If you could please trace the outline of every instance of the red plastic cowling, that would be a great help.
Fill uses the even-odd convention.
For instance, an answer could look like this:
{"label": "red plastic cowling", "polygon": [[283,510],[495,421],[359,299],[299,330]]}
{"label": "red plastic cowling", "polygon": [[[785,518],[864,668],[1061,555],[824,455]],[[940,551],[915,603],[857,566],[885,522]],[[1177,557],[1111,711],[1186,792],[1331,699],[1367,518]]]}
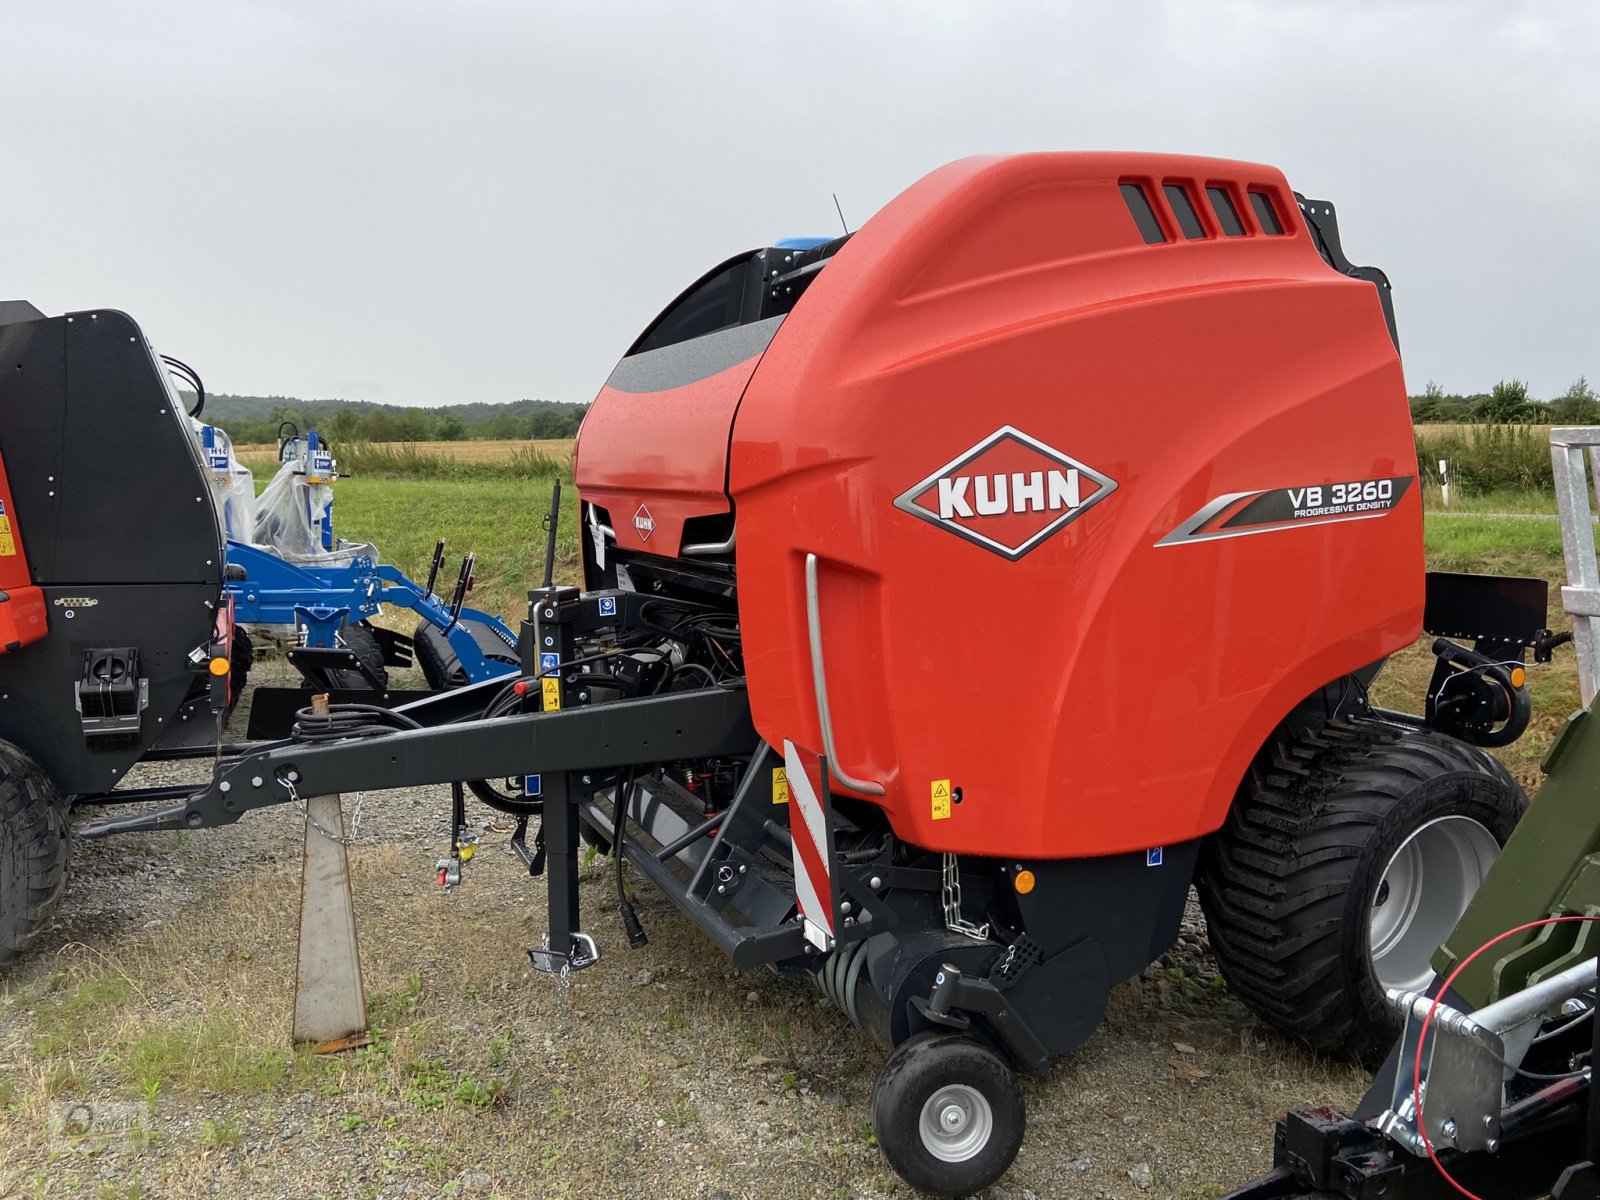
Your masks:
{"label": "red plastic cowling", "polygon": [[41,589],[33,585],[15,514],[15,510],[4,462],[0,460],[0,653],[14,652],[45,637],[48,630],[46,603]]}
{"label": "red plastic cowling", "polygon": [[[1321,258],[1282,173],[1260,164],[1163,155],[1043,154],[961,160],[932,173],[892,201],[837,251],[751,363],[747,386],[694,408],[598,399],[582,434],[580,489],[610,507],[619,547],[671,556],[681,516],[711,509],[723,453],[716,411],[730,414],[726,488],[736,520],[738,601],[752,714],[765,740],[823,746],[807,618],[806,559],[816,555],[816,595],[837,769],[884,788],[878,803],[902,838],[928,849],[989,856],[1080,858],[1171,845],[1217,828],[1251,759],[1280,720],[1316,689],[1405,646],[1420,633],[1424,580],[1417,464],[1401,367],[1374,284],[1341,274]],[[627,540],[627,510],[646,495],[660,534]],[[703,476],[681,479],[667,461],[710,464]]]}

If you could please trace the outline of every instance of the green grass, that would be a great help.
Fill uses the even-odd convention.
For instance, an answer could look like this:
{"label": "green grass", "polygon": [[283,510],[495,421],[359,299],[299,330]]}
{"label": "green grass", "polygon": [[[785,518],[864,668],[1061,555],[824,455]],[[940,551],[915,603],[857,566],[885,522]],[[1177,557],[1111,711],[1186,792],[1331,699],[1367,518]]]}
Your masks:
{"label": "green grass", "polygon": [[[394,565],[419,584],[425,582],[437,537],[447,540],[447,562],[435,590],[448,599],[462,558],[469,550],[477,554],[474,587],[467,604],[515,622],[525,613],[527,590],[541,583],[546,541],[542,523],[550,504],[552,480],[521,480],[510,478],[389,479],[360,477],[339,481],[335,490],[334,523],[339,536],[353,541],[370,541],[378,547],[382,561]],[[577,494],[569,479],[564,479],[557,559],[557,582],[576,583],[578,575]]]}
{"label": "green grass", "polygon": [[1425,543],[1431,569],[1534,575],[1556,582],[1564,580],[1562,541],[1559,526],[1553,515],[1548,520],[1479,516],[1451,516],[1429,515],[1424,519]]}

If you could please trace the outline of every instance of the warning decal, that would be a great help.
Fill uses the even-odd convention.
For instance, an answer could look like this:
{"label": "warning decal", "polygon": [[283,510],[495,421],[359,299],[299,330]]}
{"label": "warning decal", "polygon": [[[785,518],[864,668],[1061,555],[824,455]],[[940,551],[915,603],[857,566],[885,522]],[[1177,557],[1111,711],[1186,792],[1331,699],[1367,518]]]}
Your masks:
{"label": "warning decal", "polygon": [[[13,556],[17,553],[9,516],[0,515],[0,556]],[[3,514],[3,507],[0,507],[0,514]]]}
{"label": "warning decal", "polygon": [[798,905],[803,921],[805,939],[824,953],[832,949],[838,928],[837,907],[838,900],[831,875],[832,841],[828,817],[828,795],[820,757],[813,752],[785,739],[785,775],[794,803],[790,816],[790,830],[794,856],[794,874]]}
{"label": "warning decal", "polygon": [[951,781],[947,779],[933,781],[931,785],[931,820],[942,820],[950,818],[952,814],[952,796]]}
{"label": "warning decal", "polygon": [[780,767],[772,769],[772,803],[776,805],[781,804],[788,804],[790,799],[790,792],[786,768]]}
{"label": "warning decal", "polygon": [[561,710],[561,686],[559,678],[546,677],[541,680],[542,707],[545,712]]}

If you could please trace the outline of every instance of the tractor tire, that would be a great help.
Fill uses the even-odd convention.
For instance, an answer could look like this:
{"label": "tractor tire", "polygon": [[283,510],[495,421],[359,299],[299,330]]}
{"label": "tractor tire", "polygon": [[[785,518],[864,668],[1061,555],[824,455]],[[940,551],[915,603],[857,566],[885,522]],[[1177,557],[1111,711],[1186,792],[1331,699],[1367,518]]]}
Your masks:
{"label": "tractor tire", "polygon": [[[338,633],[338,639],[341,644],[355,653],[362,663],[372,670],[379,683],[379,691],[387,690],[388,680],[383,650],[374,633],[362,623],[345,625]],[[336,689],[363,690],[372,690],[372,684],[360,670],[332,670],[328,672],[330,686]]]}
{"label": "tractor tire", "polygon": [[1215,955],[1227,984],[1264,1023],[1323,1052],[1375,1064],[1398,1038],[1401,1023],[1384,998],[1386,986],[1420,990],[1432,979],[1431,953],[1450,933],[1527,806],[1526,795],[1501,765],[1486,752],[1431,731],[1364,719],[1331,721],[1320,729],[1271,744],[1257,757],[1222,828],[1206,841],[1195,880]]}
{"label": "tractor tire", "polygon": [[966,1197],[985,1190],[1009,1168],[1020,1147],[1026,1126],[1023,1095],[1015,1073],[997,1053],[975,1039],[939,1032],[926,1032],[903,1043],[892,1053],[875,1082],[871,1099],[871,1119],[878,1145],[895,1171],[917,1190],[938,1197]]}
{"label": "tractor tire", "polygon": [[243,628],[234,628],[233,635],[230,662],[229,703],[228,710],[230,714],[239,704],[246,688],[254,657],[253,642],[248,633]]}
{"label": "tractor tire", "polygon": [[0,971],[14,962],[41,931],[60,902],[68,881],[70,837],[66,806],[52,781],[29,757],[11,743],[0,741]]}

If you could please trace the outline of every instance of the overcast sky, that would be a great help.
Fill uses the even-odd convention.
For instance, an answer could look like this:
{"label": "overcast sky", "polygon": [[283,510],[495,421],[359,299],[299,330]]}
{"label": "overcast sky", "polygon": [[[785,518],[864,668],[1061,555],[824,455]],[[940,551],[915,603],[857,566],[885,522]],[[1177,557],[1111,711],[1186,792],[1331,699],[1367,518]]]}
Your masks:
{"label": "overcast sky", "polygon": [[1151,149],[1254,159],[1280,166],[1298,191],[1336,202],[1349,256],[1390,273],[1410,386],[1475,391],[1513,374],[1549,398],[1583,372],[1600,385],[1600,4],[1592,0],[1083,3],[524,2],[0,0],[0,298],[28,298],[49,312],[112,306],[131,312],[161,349],[192,362],[214,391],[378,400],[405,404],[591,398],[628,342],[677,290],[724,256],[786,236],[835,233],[834,191],[856,226],[920,174],[967,153],[1045,149]]}

